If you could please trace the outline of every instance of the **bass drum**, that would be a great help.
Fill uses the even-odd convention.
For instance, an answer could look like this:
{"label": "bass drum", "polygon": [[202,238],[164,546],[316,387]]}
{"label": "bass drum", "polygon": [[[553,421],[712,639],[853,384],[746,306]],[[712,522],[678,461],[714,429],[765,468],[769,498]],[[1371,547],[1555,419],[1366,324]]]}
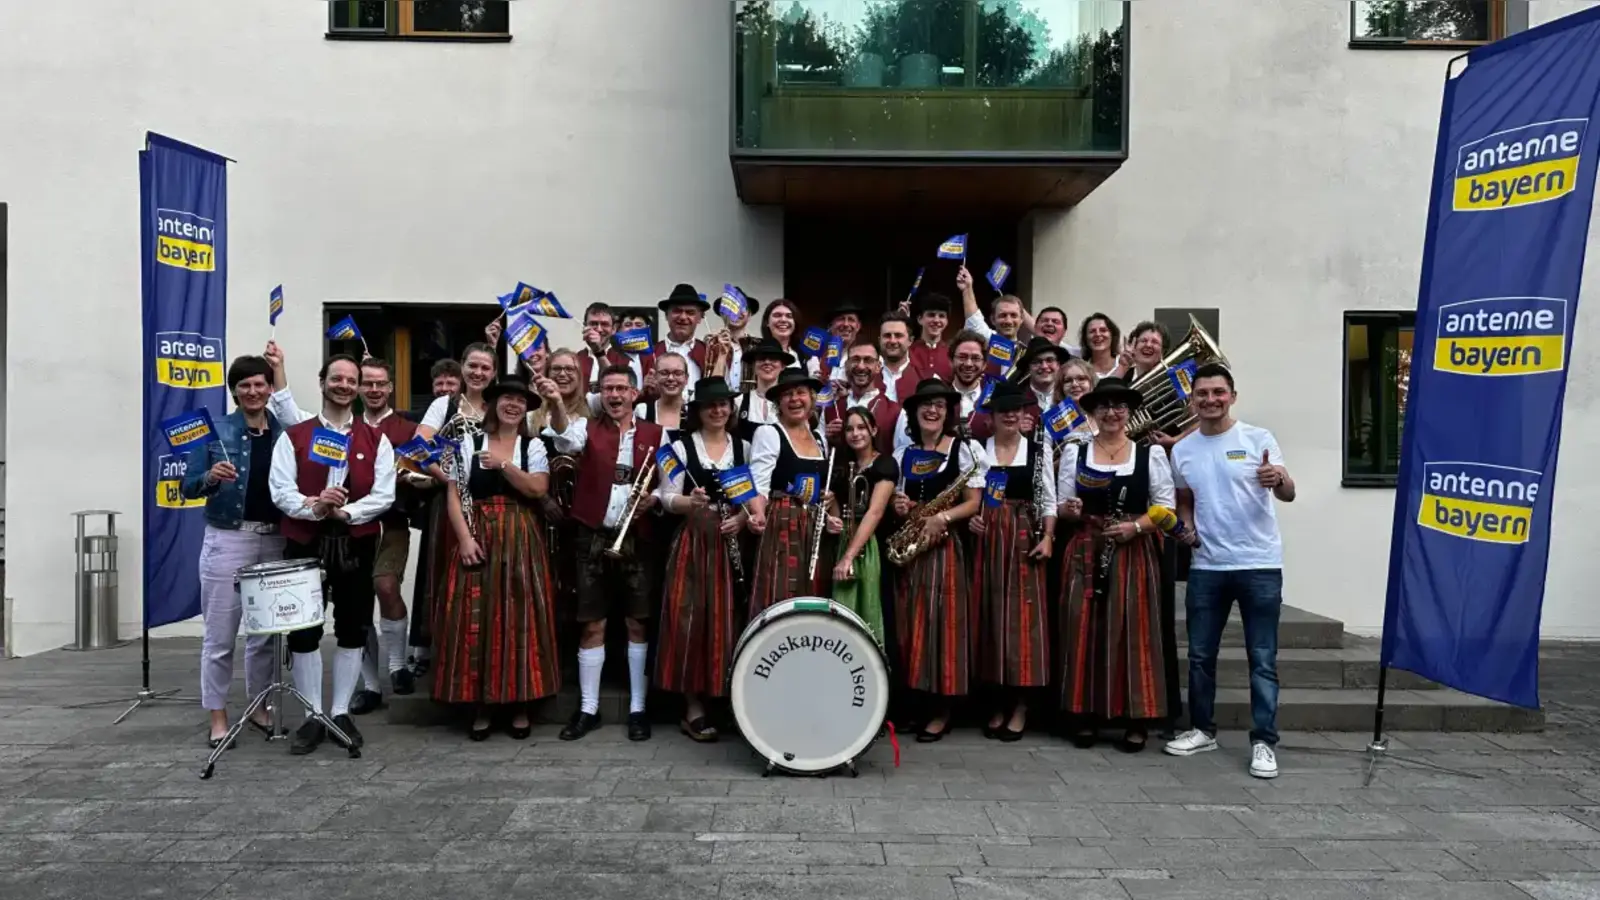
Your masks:
{"label": "bass drum", "polygon": [[885,722],[889,698],[889,671],[883,652],[863,621],[850,610],[827,598],[799,597],[773,605],[748,625],[736,645],[730,679],[731,705],[740,730],[753,749],[768,762],[768,768],[799,774],[822,774],[844,766],[856,774],[856,762],[879,736]]}

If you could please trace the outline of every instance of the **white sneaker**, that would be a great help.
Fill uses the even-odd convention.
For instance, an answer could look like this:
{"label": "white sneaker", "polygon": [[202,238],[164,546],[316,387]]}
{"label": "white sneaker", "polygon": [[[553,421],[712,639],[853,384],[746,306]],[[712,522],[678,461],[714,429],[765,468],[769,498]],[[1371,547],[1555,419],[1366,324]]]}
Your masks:
{"label": "white sneaker", "polygon": [[1267,779],[1275,778],[1279,774],[1274,749],[1266,743],[1260,741],[1253,743],[1252,752],[1252,759],[1249,771],[1252,776]]}
{"label": "white sneaker", "polygon": [[1179,756],[1188,756],[1217,749],[1217,743],[1214,737],[1198,729],[1191,729],[1181,734],[1164,746],[1164,752],[1170,755]]}

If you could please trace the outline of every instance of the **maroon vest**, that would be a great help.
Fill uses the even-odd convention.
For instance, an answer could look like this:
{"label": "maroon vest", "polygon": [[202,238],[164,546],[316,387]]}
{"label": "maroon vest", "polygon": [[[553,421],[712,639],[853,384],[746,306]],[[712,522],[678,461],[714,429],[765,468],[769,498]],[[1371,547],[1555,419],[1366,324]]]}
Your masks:
{"label": "maroon vest", "polygon": [[[689,357],[699,369],[702,377],[706,377],[707,367],[707,346],[704,340],[698,338],[693,341]],[[642,370],[647,374],[652,371],[656,359],[667,352],[665,341],[656,341],[653,354],[642,357]]]}
{"label": "maroon vest", "polygon": [[[877,430],[876,447],[879,453],[893,454],[895,431],[902,405],[886,399],[881,393],[867,403],[866,407],[873,417]],[[849,408],[847,392],[842,392],[832,403],[823,408],[823,422],[840,421]],[[844,446],[842,430],[839,439],[833,443],[842,450]]]}
{"label": "maroon vest", "polygon": [[[922,373],[920,377],[937,377],[948,383],[953,382],[953,368],[948,345],[942,343],[935,347],[929,347],[919,339],[912,344],[910,354],[914,366]],[[915,388],[915,381],[910,387]]]}
{"label": "maroon vest", "polygon": [[[374,463],[381,436],[380,432],[358,418],[353,424],[347,456],[348,472],[344,486],[348,494],[348,502],[359,500],[371,492],[375,482]],[[297,467],[297,490],[306,497],[315,497],[326,489],[329,467],[310,461],[309,452],[314,431],[322,425],[320,419],[314,417],[285,430],[294,449]],[[280,523],[281,532],[288,540],[307,545],[314,541],[320,529],[320,522],[292,517],[285,514]],[[380,530],[380,522],[375,520],[349,528],[351,536],[376,535]]]}
{"label": "maroon vest", "polygon": [[[607,417],[601,416],[589,420],[586,446],[580,456],[571,517],[589,528],[597,530],[604,527],[605,514],[614,480],[621,434],[615,423]],[[636,474],[650,460],[664,437],[660,426],[636,418],[633,448],[633,469]],[[643,526],[647,520],[642,520],[638,525]]]}

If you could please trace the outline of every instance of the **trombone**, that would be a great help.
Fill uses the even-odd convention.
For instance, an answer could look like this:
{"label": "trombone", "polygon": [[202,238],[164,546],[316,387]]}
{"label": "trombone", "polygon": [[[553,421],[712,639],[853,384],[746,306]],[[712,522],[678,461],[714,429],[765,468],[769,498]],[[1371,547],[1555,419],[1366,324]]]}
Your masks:
{"label": "trombone", "polygon": [[648,490],[648,486],[654,475],[656,464],[654,452],[656,448],[652,446],[646,450],[645,456],[649,461],[639,472],[633,481],[616,537],[612,545],[604,550],[604,556],[613,559],[625,558],[622,547],[640,505]]}

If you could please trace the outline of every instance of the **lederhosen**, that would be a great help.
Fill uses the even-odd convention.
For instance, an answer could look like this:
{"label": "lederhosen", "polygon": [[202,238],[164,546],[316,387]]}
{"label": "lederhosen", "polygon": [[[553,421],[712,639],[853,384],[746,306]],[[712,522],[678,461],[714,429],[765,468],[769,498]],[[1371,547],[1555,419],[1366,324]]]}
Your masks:
{"label": "lederhosen", "polygon": [[[588,441],[580,456],[573,508],[569,513],[576,522],[577,587],[578,597],[576,616],[580,623],[608,618],[618,608],[627,619],[648,620],[652,611],[652,583],[647,559],[641,559],[640,548],[649,546],[653,515],[644,515],[631,525],[621,520],[614,529],[603,526],[612,486],[631,487],[639,467],[649,465],[663,437],[659,426],[643,421],[635,421],[630,465],[617,465],[622,435],[613,421],[600,417],[588,423]],[[626,527],[619,559],[604,554]],[[647,491],[657,483],[652,475]]]}

